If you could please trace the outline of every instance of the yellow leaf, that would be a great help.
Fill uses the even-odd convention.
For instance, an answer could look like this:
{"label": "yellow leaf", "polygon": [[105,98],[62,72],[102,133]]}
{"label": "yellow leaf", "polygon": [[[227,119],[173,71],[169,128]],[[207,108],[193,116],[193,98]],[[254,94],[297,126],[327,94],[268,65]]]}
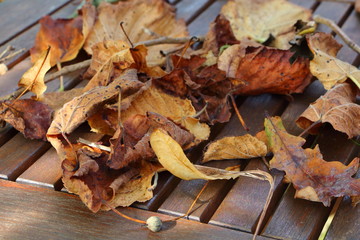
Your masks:
{"label": "yellow leaf", "polygon": [[21,87],[23,87],[34,93],[39,97],[40,96],[45,92],[47,87],[46,86],[44,82],[44,78],[47,71],[51,68],[50,61],[50,48],[47,49],[47,50],[41,53],[41,55],[31,68],[24,73],[18,84]]}
{"label": "yellow leaf", "polygon": [[151,146],[155,153],[160,163],[163,167],[174,175],[182,179],[186,180],[201,179],[208,180],[225,179],[229,179],[236,178],[240,176],[247,176],[251,175],[256,178],[265,179],[253,175],[253,174],[265,176],[266,179],[272,179],[269,174],[261,171],[248,171],[246,172],[230,171],[209,167],[197,165],[193,165],[184,153],[180,145],[166,133],[162,129],[157,129],[150,135],[150,142]]}
{"label": "yellow leaf", "polygon": [[307,37],[308,44],[310,49],[314,54],[314,58],[310,62],[310,70],[313,75],[317,77],[327,90],[333,87],[335,84],[345,82],[349,77],[360,89],[360,70],[354,66],[348,63],[342,61],[336,58],[336,55],[341,46],[330,34],[320,33],[315,34]]}
{"label": "yellow leaf", "polygon": [[247,134],[242,136],[225,137],[221,139],[211,143],[208,147],[206,153],[205,151],[203,162],[206,162],[211,160],[234,159],[247,159],[259,157],[267,155],[267,148],[265,143],[250,135],[251,134]]}

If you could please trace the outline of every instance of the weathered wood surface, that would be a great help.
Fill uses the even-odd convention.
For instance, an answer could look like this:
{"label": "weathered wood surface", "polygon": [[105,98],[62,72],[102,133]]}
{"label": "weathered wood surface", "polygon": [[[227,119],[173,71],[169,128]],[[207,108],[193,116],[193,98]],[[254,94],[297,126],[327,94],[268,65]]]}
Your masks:
{"label": "weathered wood surface", "polygon": [[[54,239],[86,239],[90,236],[95,239],[128,239],[132,238],[177,239],[191,238],[198,239],[250,239],[262,210],[268,192],[268,184],[257,180],[242,178],[232,181],[214,181],[209,183],[189,216],[194,221],[180,220],[161,233],[151,233],[143,227],[121,219],[112,213],[91,214],[80,202],[77,197],[56,191],[62,189],[60,163],[56,157],[55,151],[47,143],[26,140],[10,126],[0,130],[0,178],[24,183],[28,186],[0,180],[0,207],[1,211],[0,236],[5,239],[25,238],[32,239],[47,238],[54,235]],[[331,210],[320,204],[294,198],[294,190],[292,186],[282,182],[283,172],[270,171],[276,178],[276,190],[262,228],[262,236],[266,237],[286,239],[317,239]],[[34,37],[39,27],[38,21],[44,14],[51,14],[55,17],[66,17],[74,11],[79,1],[44,1],[32,0],[19,4],[17,0],[0,2],[0,12],[8,25],[0,25],[0,52],[8,45],[28,49],[32,46]],[[297,127],[294,121],[308,105],[325,92],[321,84],[316,80],[306,90],[304,94],[295,94],[293,102],[284,97],[266,94],[252,97],[238,97],[237,102],[239,110],[248,124],[252,134],[262,129],[265,110],[271,115],[281,115],[285,126],[291,134],[299,134],[302,130]],[[147,202],[133,205],[148,211],[133,209],[121,209],[130,215],[145,219],[156,211],[162,213],[161,217],[184,214],[206,182],[201,180],[193,181],[183,181],[166,173],[161,173],[158,186],[153,199]],[[226,0],[202,0],[194,1],[186,0],[169,1],[177,8],[178,17],[187,21],[190,35],[204,35],[208,30],[209,23],[214,19]],[[351,5],[342,3],[290,0],[295,3],[311,9],[317,14],[331,19],[340,25],[343,29],[356,43],[360,44],[360,18]],[[329,126],[325,126],[317,140],[325,159],[329,161],[338,160],[347,163],[354,157],[359,155],[359,147]],[[360,232],[357,220],[360,216],[359,207],[350,207],[348,198],[344,198],[336,214],[326,239],[358,239]],[[27,51],[6,64],[11,70],[4,76],[0,76],[0,95],[11,93],[16,87],[18,79],[31,66]],[[246,133],[234,115],[229,123],[215,126],[211,136],[211,140],[233,135],[240,135]],[[260,159],[249,161],[239,160],[210,162],[205,165],[222,168],[240,164],[242,169],[267,169]],[[360,57],[345,45],[339,54],[339,58],[358,66],[360,62]],[[81,71],[65,76],[66,88],[71,88],[80,82]],[[202,156],[202,150],[206,143],[187,153],[192,162],[200,163]],[[52,81],[48,90],[53,91],[59,87],[58,81]],[[313,143],[315,138],[307,135],[308,143]],[[331,32],[326,26],[320,26],[321,31]],[[29,183],[43,188],[29,187]],[[63,222],[64,228],[60,228],[59,222]],[[23,228],[13,227],[22,224]],[[40,212],[38,206],[44,207]],[[25,11],[31,5],[31,10]],[[15,10],[20,16],[15,16]]]}
{"label": "weathered wood surface", "polygon": [[[163,230],[157,233],[150,232],[146,227],[141,224],[132,222],[118,216],[112,212],[102,212],[95,214],[89,211],[80,200],[78,197],[64,193],[20,184],[7,181],[0,180],[0,238],[3,239],[117,239],[127,239],[131,240],[136,239],[251,239],[252,235],[247,233],[221,228],[210,225],[182,219],[175,222],[164,223]],[[146,220],[149,216],[157,216],[164,220],[172,218],[164,215],[132,208],[123,208],[121,212],[138,219]],[[264,237],[257,238],[262,240],[269,239]]]}

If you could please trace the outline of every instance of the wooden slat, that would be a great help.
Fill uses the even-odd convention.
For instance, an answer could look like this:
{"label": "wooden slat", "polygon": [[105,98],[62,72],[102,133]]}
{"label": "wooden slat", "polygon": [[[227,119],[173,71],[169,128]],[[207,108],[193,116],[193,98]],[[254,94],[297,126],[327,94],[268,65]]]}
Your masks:
{"label": "wooden slat", "polygon": [[176,6],[177,11],[176,12],[177,18],[181,18],[185,20],[187,23],[190,19],[191,21],[192,16],[205,6],[209,1],[210,0],[199,0],[195,1],[191,0],[184,0],[180,2],[179,2]]}
{"label": "wooden slat", "polygon": [[[0,8],[0,14],[2,21],[0,31],[0,45],[12,38],[22,31],[34,24],[43,16],[49,14],[62,6],[72,0],[59,0],[55,1],[51,0],[34,0],[30,1],[14,0],[2,2]],[[13,15],[16,14],[16,16]]]}
{"label": "wooden slat", "polygon": [[17,135],[5,144],[0,148],[0,178],[11,180],[14,180],[24,171],[32,164],[45,152],[50,148],[50,144],[39,140],[30,141],[24,138],[22,134],[18,133]]}
{"label": "wooden slat", "polygon": [[[5,239],[103,239],[203,239],[251,239],[253,235],[249,234],[182,219],[175,222],[164,223],[163,230],[157,233],[152,233],[140,224],[126,220],[118,216],[111,212],[100,212],[96,214],[89,211],[79,199],[75,196],[64,193],[23,185],[7,181],[0,181],[0,210],[2,214],[0,216],[0,238]],[[169,217],[164,215],[131,208],[127,208],[120,211],[135,218],[146,220],[150,216],[154,215],[164,219],[169,219]],[[263,237],[257,237],[261,240],[268,239]]]}

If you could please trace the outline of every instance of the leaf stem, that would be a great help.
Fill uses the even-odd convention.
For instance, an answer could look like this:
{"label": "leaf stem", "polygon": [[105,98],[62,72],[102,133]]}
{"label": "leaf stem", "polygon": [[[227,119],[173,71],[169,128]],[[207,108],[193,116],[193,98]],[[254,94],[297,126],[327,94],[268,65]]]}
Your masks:
{"label": "leaf stem", "polygon": [[102,203],[109,208],[114,212],[120,216],[131,221],[143,224],[146,224],[146,221],[141,220],[133,218],[122,213],[113,207],[104,200],[103,199]]}
{"label": "leaf stem", "polygon": [[360,48],[355,42],[351,40],[349,36],[346,35],[336,23],[329,19],[322,17],[318,15],[314,15],[313,18],[316,23],[318,23],[323,24],[327,26],[338,35],[339,35],[346,44],[352,49],[359,54],[360,54]]}
{"label": "leaf stem", "polygon": [[244,129],[248,132],[250,130],[247,126],[237,107],[236,103],[232,94],[229,95],[229,96],[234,109],[237,116],[240,122]]}

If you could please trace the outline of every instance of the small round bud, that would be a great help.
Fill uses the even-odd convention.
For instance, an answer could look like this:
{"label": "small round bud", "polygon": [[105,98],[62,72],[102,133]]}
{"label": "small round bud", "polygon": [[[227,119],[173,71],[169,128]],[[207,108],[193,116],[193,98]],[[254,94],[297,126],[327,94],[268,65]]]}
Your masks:
{"label": "small round bud", "polygon": [[162,226],[162,222],[160,218],[155,216],[150,216],[152,217],[148,218],[146,222],[148,229],[152,231],[153,232],[157,232],[161,230]]}

